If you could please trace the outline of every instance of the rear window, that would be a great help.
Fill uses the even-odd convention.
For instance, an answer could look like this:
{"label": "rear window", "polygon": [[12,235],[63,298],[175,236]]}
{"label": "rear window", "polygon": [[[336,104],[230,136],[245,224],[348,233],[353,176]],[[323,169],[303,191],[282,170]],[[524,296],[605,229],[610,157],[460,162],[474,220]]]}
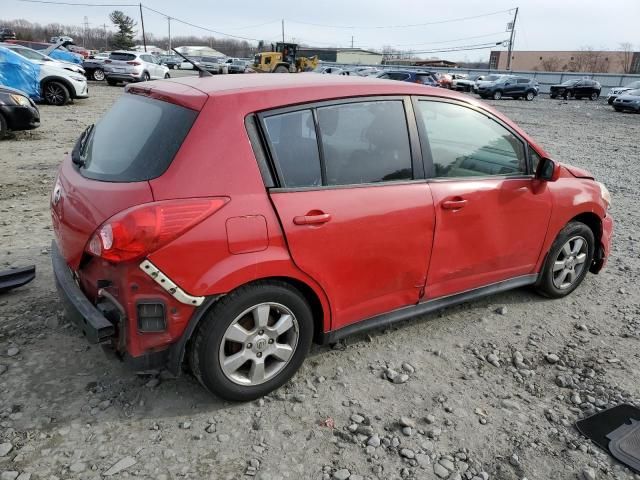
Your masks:
{"label": "rear window", "polygon": [[135,54],[123,53],[111,53],[109,58],[112,60],[125,61],[129,61],[137,59]]}
{"label": "rear window", "polygon": [[84,160],[84,164],[80,171],[83,176],[98,180],[116,182],[132,182],[149,180],[158,177],[168,168],[197,117],[197,112],[177,105],[132,94],[124,94],[96,125],[88,139],[85,149],[81,154]]}

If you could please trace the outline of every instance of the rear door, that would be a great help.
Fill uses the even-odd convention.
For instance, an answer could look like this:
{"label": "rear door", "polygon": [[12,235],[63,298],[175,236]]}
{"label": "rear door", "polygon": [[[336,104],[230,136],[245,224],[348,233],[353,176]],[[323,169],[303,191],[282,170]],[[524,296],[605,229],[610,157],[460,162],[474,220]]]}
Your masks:
{"label": "rear door", "polygon": [[424,285],[433,236],[434,212],[429,188],[424,178],[413,114],[407,119],[405,109],[412,110],[409,99],[384,97],[326,103],[264,114],[260,116],[279,181],[279,187],[269,191],[281,222],[292,257],[297,266],[317,281],[327,293],[332,309],[332,328],[339,328],[356,321],[418,302]]}
{"label": "rear door", "polygon": [[432,99],[416,100],[416,112],[424,154],[429,161],[428,174],[436,214],[436,230],[426,288],[426,298],[441,297],[508,279],[533,273],[541,250],[551,212],[551,196],[544,183],[535,179],[526,143],[505,125],[486,111],[455,102]]}

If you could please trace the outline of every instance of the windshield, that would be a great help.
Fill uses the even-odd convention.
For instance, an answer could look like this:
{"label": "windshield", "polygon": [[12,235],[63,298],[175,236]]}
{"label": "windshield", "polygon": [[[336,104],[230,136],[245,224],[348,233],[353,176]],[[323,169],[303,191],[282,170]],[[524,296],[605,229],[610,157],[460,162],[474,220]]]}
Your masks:
{"label": "windshield", "polygon": [[171,103],[130,94],[124,94],[87,135],[86,146],[79,154],[82,158],[80,172],[85,177],[98,180],[116,182],[132,182],[148,180],[158,177],[169,167],[196,118],[197,112]]}
{"label": "windshield", "polygon": [[482,80],[485,81],[489,81],[491,82],[499,80],[502,77],[498,75],[489,75]]}
{"label": "windshield", "polygon": [[30,49],[22,48],[13,48],[9,47],[11,50],[27,59],[39,61],[45,61],[49,58],[45,55]]}
{"label": "windshield", "polygon": [[580,81],[577,79],[571,79],[573,80],[568,80],[562,83],[562,85],[567,86],[571,86],[576,84]]}
{"label": "windshield", "polygon": [[123,53],[111,53],[109,58],[112,60],[125,61],[131,61],[136,59],[136,55],[135,54]]}
{"label": "windshield", "polygon": [[510,80],[511,78],[512,77],[504,76],[506,77],[501,77],[496,80],[496,83],[500,83],[501,84],[506,82]]}

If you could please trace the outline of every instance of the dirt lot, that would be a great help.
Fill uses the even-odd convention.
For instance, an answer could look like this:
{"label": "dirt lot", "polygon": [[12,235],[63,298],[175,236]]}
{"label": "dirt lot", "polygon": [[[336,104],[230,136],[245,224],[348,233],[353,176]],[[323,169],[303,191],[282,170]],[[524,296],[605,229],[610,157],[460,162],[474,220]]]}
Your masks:
{"label": "dirt lot", "polygon": [[[0,144],[0,268],[36,263],[39,277],[30,285],[0,297],[0,470],[2,480],[19,479],[121,478],[264,479],[438,479],[640,479],[580,436],[572,423],[586,412],[624,402],[640,404],[640,189],[640,115],[617,114],[603,102],[538,100],[531,102],[504,100],[495,104],[539,140],[554,157],[592,171],[612,191],[616,229],[613,252],[607,268],[599,276],[589,275],[583,285],[565,300],[544,300],[527,290],[518,290],[411,320],[391,330],[353,338],[333,348],[316,348],[293,381],[276,393],[251,404],[229,404],[207,395],[190,375],[177,379],[136,376],[81,338],[77,330],[64,322],[53,284],[49,254],[51,231],[47,200],[57,166],[84,127],[96,120],[121,93],[123,89],[91,84],[91,98],[63,108],[42,106],[43,127]],[[387,368],[408,374],[408,380],[400,385],[387,381],[384,374]]]}

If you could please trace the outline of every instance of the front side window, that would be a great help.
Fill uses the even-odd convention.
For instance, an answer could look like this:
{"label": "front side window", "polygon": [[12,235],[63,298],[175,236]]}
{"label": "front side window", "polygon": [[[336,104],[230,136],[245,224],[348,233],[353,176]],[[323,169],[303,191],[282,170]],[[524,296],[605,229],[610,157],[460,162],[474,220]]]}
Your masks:
{"label": "front side window", "polygon": [[403,102],[399,101],[377,101],[342,104],[317,109],[319,129],[326,172],[326,185],[336,185],[359,184],[413,179],[410,144]]}
{"label": "front side window", "polygon": [[501,125],[487,115],[457,104],[431,101],[418,101],[418,112],[421,134],[426,136],[430,147],[433,163],[433,176],[437,178],[448,178],[482,176],[525,175],[527,171],[525,150],[522,141]]}
{"label": "front side window", "polygon": [[322,185],[320,162],[313,116],[311,110],[304,110],[266,117],[264,121],[275,159],[278,165],[283,186],[289,188],[318,186]]}

